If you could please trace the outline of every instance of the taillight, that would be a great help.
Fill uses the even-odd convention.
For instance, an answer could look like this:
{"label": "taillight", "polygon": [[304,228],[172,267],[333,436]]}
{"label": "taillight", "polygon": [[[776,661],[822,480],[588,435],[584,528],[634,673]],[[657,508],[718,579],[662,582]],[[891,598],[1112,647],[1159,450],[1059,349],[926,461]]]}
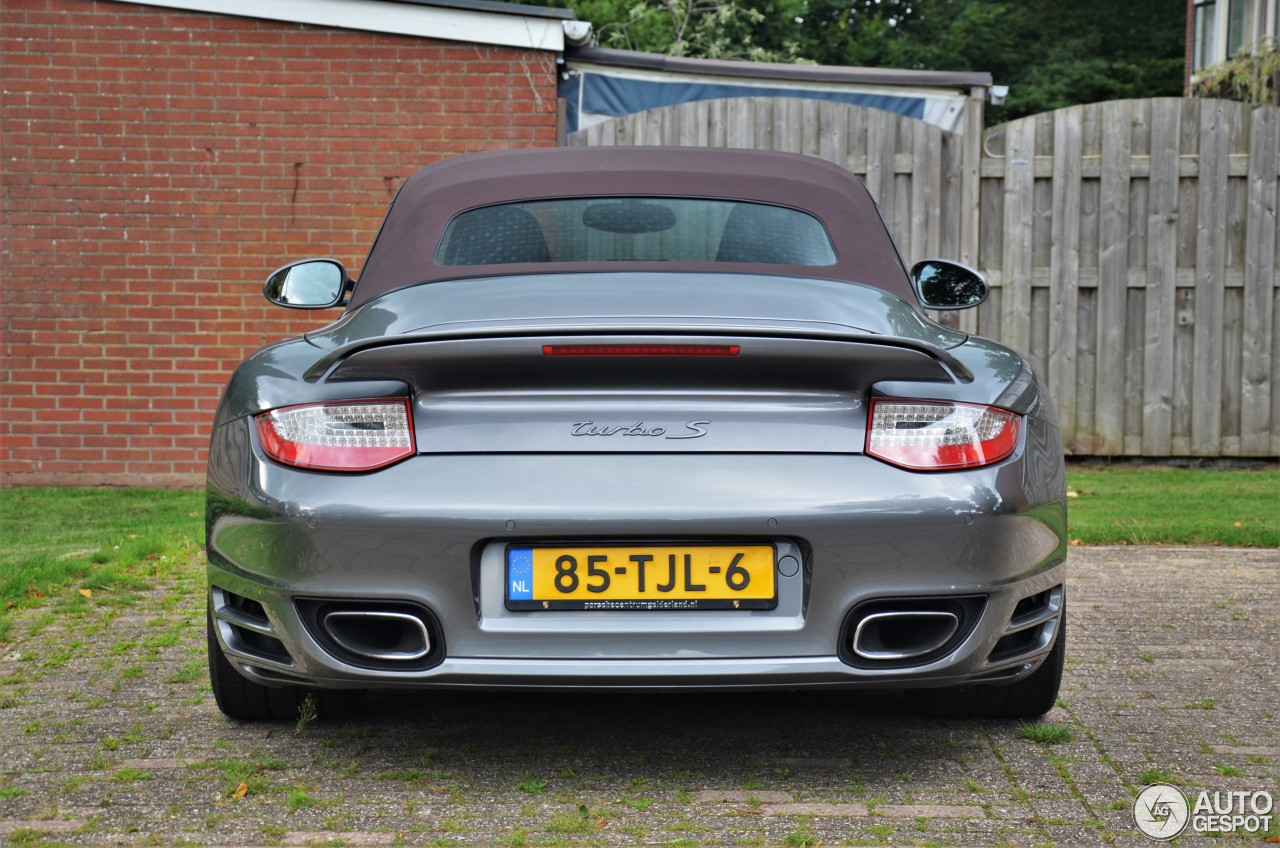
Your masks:
{"label": "taillight", "polygon": [[386,466],[416,453],[408,399],[368,400],[321,403],[282,408],[257,415],[255,419],[261,445],[268,456],[284,464],[309,469],[341,471],[368,471]]}
{"label": "taillight", "polygon": [[740,351],[740,345],[696,344],[560,344],[543,346],[543,354],[549,356],[626,356],[633,357],[676,356],[680,357],[709,356],[737,356]]}
{"label": "taillight", "polygon": [[1017,444],[1020,416],[1002,409],[983,405],[948,402],[876,398],[871,401],[870,423],[866,443],[866,453],[890,463],[913,470],[933,470],[967,468],[990,464],[1010,456]]}

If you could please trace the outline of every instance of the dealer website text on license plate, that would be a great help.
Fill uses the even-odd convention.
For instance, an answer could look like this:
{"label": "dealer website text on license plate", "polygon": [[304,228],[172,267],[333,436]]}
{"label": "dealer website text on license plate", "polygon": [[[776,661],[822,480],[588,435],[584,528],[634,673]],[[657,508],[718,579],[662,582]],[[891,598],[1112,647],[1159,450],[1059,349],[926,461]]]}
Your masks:
{"label": "dealer website text on license plate", "polygon": [[506,551],[506,606],[513,610],[750,610],[773,609],[776,605],[775,551],[772,545],[688,545],[552,546],[509,546]]}

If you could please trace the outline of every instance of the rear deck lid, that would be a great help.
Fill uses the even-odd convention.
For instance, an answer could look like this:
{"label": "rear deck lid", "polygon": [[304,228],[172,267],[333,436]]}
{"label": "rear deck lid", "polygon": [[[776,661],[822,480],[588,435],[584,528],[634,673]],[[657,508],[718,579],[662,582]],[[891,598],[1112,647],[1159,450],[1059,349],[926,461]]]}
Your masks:
{"label": "rear deck lid", "polygon": [[886,380],[954,385],[970,379],[967,370],[946,351],[965,337],[936,325],[894,296],[858,285],[795,279],[728,275],[620,274],[560,278],[511,278],[428,284],[414,300],[411,289],[371,302],[339,325],[309,339],[329,351],[312,366],[309,378],[329,382],[396,380],[412,387],[417,447],[422,453],[587,452],[861,452],[865,441],[866,405],[872,384]]}

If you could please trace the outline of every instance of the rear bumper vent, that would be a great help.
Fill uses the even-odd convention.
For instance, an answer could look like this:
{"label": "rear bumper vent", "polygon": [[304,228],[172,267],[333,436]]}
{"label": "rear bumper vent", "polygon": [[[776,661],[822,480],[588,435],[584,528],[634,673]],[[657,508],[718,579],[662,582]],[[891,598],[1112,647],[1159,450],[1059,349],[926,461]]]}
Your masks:
{"label": "rear bumper vent", "polygon": [[840,641],[841,657],[844,662],[857,667],[870,668],[912,667],[935,661],[954,651],[970,633],[977,622],[985,605],[985,596],[961,596],[963,597],[880,599],[862,603],[853,610],[846,621]]}
{"label": "rear bumper vent", "polygon": [[427,669],[439,663],[444,655],[438,622],[428,609],[418,605],[401,601],[341,601],[298,598],[295,602],[302,621],[309,633],[324,650],[341,661],[358,667],[382,670],[414,671]]}
{"label": "rear bumper vent", "polygon": [[1020,656],[1033,654],[1046,648],[1051,644],[1056,633],[1064,602],[1064,587],[1060,585],[1053,588],[1025,598],[1018,602],[1003,635],[997,642],[988,658],[990,662],[1003,661]]}
{"label": "rear bumper vent", "polygon": [[211,590],[212,614],[223,642],[232,653],[279,665],[292,666],[294,661],[279,638],[262,605],[258,602],[214,586]]}

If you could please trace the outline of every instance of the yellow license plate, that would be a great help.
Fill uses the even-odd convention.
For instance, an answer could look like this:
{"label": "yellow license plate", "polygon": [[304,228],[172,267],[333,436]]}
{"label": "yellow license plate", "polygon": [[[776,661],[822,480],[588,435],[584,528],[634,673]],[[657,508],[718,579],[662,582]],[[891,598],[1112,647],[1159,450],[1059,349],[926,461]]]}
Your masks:
{"label": "yellow license plate", "polygon": [[574,547],[511,545],[506,550],[506,606],[514,610],[644,610],[773,609],[776,605],[775,552],[771,545],[746,544],[742,545],[638,545]]}

